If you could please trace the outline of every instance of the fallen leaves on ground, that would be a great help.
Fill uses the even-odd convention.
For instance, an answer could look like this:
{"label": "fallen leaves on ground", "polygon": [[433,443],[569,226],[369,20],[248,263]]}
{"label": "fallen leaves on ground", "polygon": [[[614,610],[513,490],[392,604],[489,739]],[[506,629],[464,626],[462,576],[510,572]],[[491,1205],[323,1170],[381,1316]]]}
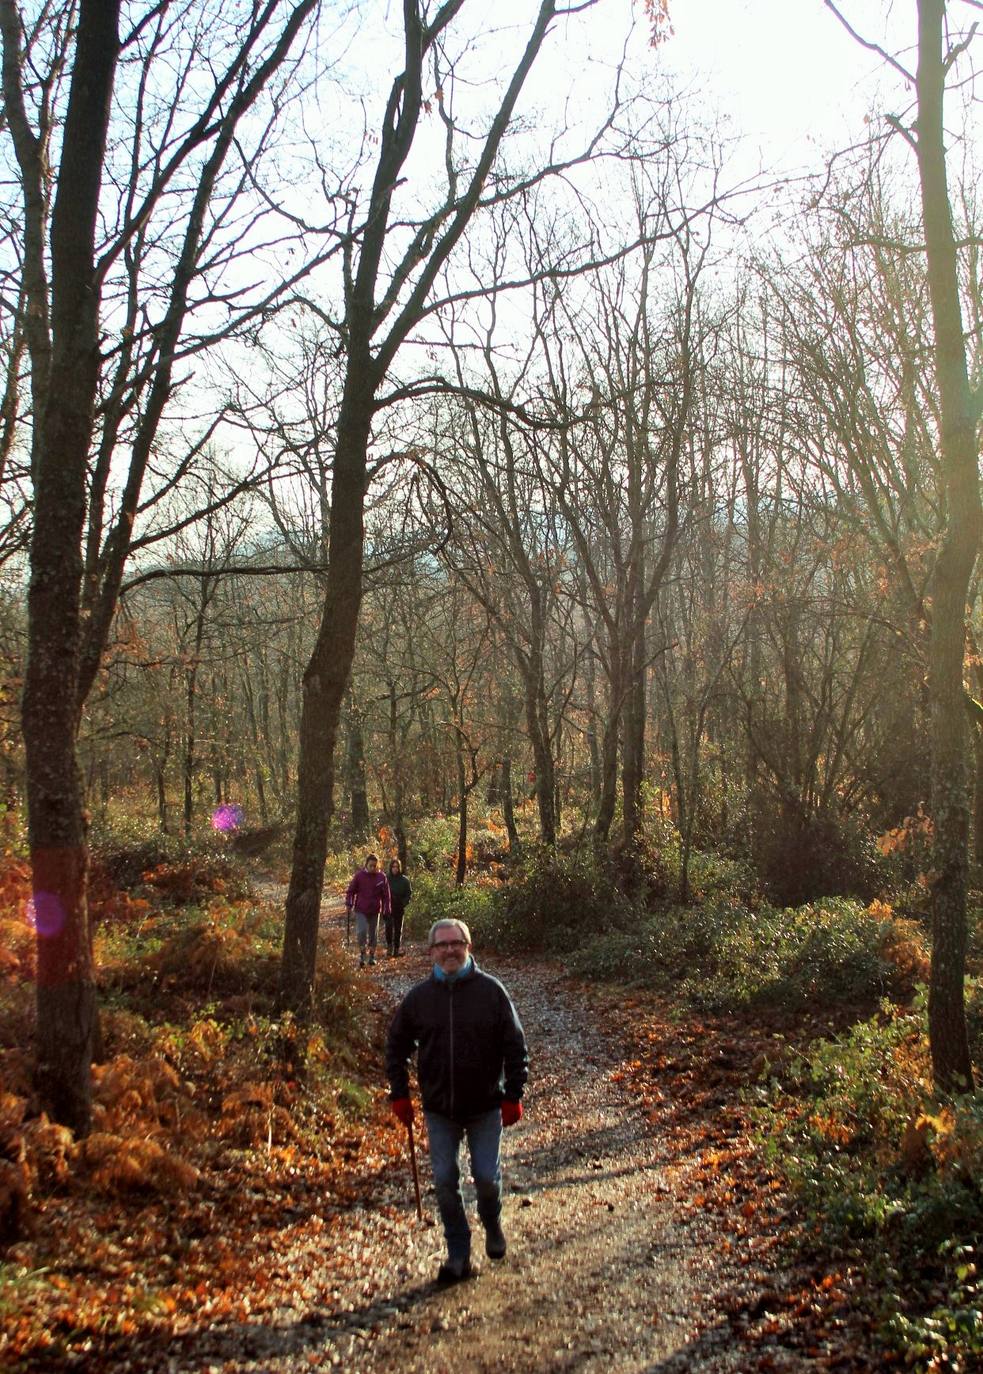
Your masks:
{"label": "fallen leaves on ground", "polygon": [[[360,1217],[362,1207],[387,1208],[382,1179],[403,1161],[403,1140],[383,1106],[377,1057],[384,1009],[371,1001],[369,981],[347,988],[337,991],[339,1015],[356,1000],[375,1029],[344,1073],[364,1094],[361,1116],[348,1114],[313,1084],[300,1083],[263,1052],[247,1013],[238,1039],[189,997],[183,1025],[161,1024],[150,1039],[128,1041],[126,1015],[105,1017],[113,1054],[95,1073],[95,1130],[83,1143],[42,1116],[31,1113],[28,1054],[9,1041],[2,1051],[6,1090],[0,1098],[0,1203],[6,1191],[18,1240],[3,1253],[0,1268],[0,1362],[27,1373],[58,1368],[147,1369],[146,1351],[226,1325],[251,1327],[318,1320],[335,1308],[341,1284],[359,1275],[366,1298],[372,1299],[371,1258]],[[817,1369],[856,1371],[885,1367],[885,1358],[870,1362],[868,1332],[853,1300],[862,1276],[849,1266],[783,1269],[782,1247],[795,1223],[780,1181],[761,1163],[742,1091],[823,1028],[814,1023],[688,1016],[651,997],[584,986],[583,1001],[625,1056],[611,1073],[635,1098],[662,1150],[667,1182],[684,1214],[713,1213],[722,1242],[739,1256],[744,1278],[706,1319],[727,1321],[746,1373],[778,1369],[778,1353],[798,1350]],[[185,960],[184,970],[213,984],[216,962]]]}
{"label": "fallen leaves on ground", "polygon": [[761,1078],[777,1072],[803,1047],[832,1029],[829,1023],[810,1016],[771,1013],[710,1017],[689,1013],[653,994],[627,995],[592,986],[583,989],[611,1037],[623,1044],[626,1057],[613,1073],[635,1093],[650,1124],[663,1142],[665,1162],[673,1190],[685,1212],[713,1212],[726,1238],[723,1244],[737,1253],[746,1266],[746,1281],[730,1294],[723,1312],[737,1338],[747,1347],[741,1374],[776,1369],[774,1343],[799,1351],[819,1369],[865,1372],[890,1365],[891,1353],[876,1349],[869,1318],[856,1301],[865,1284],[862,1270],[846,1261],[832,1268],[828,1259],[790,1259],[800,1228],[783,1182],[763,1161],[756,1140],[746,1090]]}
{"label": "fallen leaves on ground", "polygon": [[[226,1322],[256,1323],[331,1305],[332,1285],[343,1271],[357,1271],[362,1256],[350,1214],[402,1145],[384,1108],[368,1036],[340,1065],[345,1082],[369,1082],[360,1116],[340,1108],[330,1071],[332,1055],[321,1043],[309,1085],[288,1076],[249,1016],[237,1018],[237,1039],[216,1015],[204,1015],[172,994],[167,1016],[186,1015],[151,1028],[124,1012],[102,1015],[110,1059],[94,1068],[93,1132],[82,1141],[38,1112],[31,1090],[30,1054],[11,1040],[17,1017],[9,1012],[1,1053],[5,1089],[0,1095],[0,1246],[0,1366],[27,1372],[72,1367],[148,1368],[140,1355],[176,1337]],[[19,960],[7,977],[20,980],[25,972]],[[146,976],[155,977],[155,960],[148,959]]]}

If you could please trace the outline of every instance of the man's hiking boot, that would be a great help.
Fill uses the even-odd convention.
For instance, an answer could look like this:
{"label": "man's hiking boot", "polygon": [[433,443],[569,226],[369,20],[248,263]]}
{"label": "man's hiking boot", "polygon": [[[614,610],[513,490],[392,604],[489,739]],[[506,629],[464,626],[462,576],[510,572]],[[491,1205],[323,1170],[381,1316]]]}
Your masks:
{"label": "man's hiking boot", "polygon": [[376,961],[375,955],[370,955],[368,960],[369,966],[375,965]]}
{"label": "man's hiking boot", "polygon": [[440,1265],[436,1281],[439,1286],[449,1286],[467,1279],[473,1274],[469,1258],[449,1258]]}
{"label": "man's hiking boot", "polygon": [[366,959],[364,953],[360,954],[359,961],[359,967],[364,968],[366,964]]}
{"label": "man's hiking boot", "polygon": [[507,1248],[507,1242],[499,1221],[496,1220],[487,1224],[485,1230],[486,1234],[485,1247],[487,1256],[493,1260],[500,1260],[504,1258]]}

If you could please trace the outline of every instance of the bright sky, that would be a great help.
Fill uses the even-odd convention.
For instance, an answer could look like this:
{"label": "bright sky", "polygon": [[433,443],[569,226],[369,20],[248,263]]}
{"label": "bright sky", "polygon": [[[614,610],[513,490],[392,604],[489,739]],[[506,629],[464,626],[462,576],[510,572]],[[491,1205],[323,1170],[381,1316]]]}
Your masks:
{"label": "bright sky", "polygon": [[[600,0],[594,7],[556,25],[521,100],[522,109],[570,100],[566,117],[598,114],[632,23],[636,30],[627,61],[629,85],[643,85],[661,69],[677,76],[677,85],[694,92],[693,111],[698,118],[718,113],[726,122],[721,132],[748,136],[741,164],[748,172],[752,163],[767,171],[816,170],[826,151],[843,148],[865,136],[864,114],[879,109],[901,114],[907,105],[897,74],[851,37],[821,0],[668,0],[674,34],[655,55],[647,49],[644,0]],[[914,42],[916,0],[839,0],[850,21],[866,37],[907,60]],[[358,66],[372,53],[370,72],[379,75],[385,93],[400,57],[398,0],[385,0],[377,9],[372,3],[361,10],[350,54]],[[502,70],[483,74],[500,78],[513,59],[515,44],[525,40],[538,4],[535,0],[497,0],[488,9],[475,9],[483,28],[497,27],[502,36]],[[436,155],[442,157],[442,137],[435,121]],[[488,63],[496,49],[484,46],[482,60]],[[426,120],[417,141],[427,142]]]}
{"label": "bright sky", "polygon": [[[902,107],[896,74],[886,72],[882,60],[855,42],[821,0],[670,0],[674,37],[664,46],[665,60],[674,70],[693,74],[716,106],[733,120],[734,132],[745,131],[767,166],[788,168],[814,162],[823,148],[844,146],[862,136],[864,114],[876,106],[877,89],[890,91],[889,108],[896,113]],[[897,54],[915,38],[915,0],[844,0],[841,7],[859,32]]]}

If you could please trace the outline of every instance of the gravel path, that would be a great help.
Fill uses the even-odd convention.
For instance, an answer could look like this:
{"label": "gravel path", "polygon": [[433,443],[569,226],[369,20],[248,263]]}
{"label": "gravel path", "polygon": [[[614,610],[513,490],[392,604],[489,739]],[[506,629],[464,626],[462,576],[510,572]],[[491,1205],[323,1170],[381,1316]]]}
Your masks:
{"label": "gravel path", "polygon": [[[556,972],[494,960],[487,968],[503,978],[517,1005],[529,1039],[532,1068],[523,1123],[504,1134],[505,1201],[504,1224],[511,1249],[501,1265],[483,1259],[477,1279],[445,1292],[417,1295],[401,1321],[380,1324],[346,1360],[364,1371],[400,1370],[434,1374],[460,1370],[465,1348],[468,1369],[525,1371],[669,1369],[668,1358],[690,1350],[695,1317],[713,1264],[702,1240],[677,1220],[657,1156],[657,1141],[646,1131],[642,1116],[611,1078],[612,1055],[571,1000]],[[411,1215],[403,1272],[409,1285],[431,1276],[441,1253],[439,1225],[421,1231]],[[698,1367],[689,1357],[678,1368]]]}
{"label": "gravel path", "polygon": [[[173,1345],[155,1369],[233,1374],[295,1374],[312,1368],[414,1374],[480,1374],[484,1371],[656,1371],[660,1374],[733,1374],[757,1367],[724,1315],[728,1294],[756,1292],[765,1276],[744,1269],[711,1214],[686,1212],[674,1195],[664,1145],[615,1071],[622,1054],[603,1037],[570,983],[552,966],[489,958],[484,966],[508,986],[526,1030],[532,1062],[523,1122],[504,1134],[506,1260],[495,1264],[485,1259],[470,1197],[479,1273],[466,1283],[439,1291],[433,1281],[443,1248],[423,1141],[419,1148],[425,1219],[417,1220],[407,1154],[396,1150],[357,1205],[327,1218],[318,1237],[305,1225],[293,1239],[271,1237],[270,1267],[296,1276],[290,1308],[256,1313],[255,1325],[213,1326]],[[377,1010],[385,1015],[412,983],[429,971],[424,950],[411,947],[406,958],[369,969]],[[802,1371],[826,1368],[782,1347],[780,1336],[770,1348],[769,1370]]]}

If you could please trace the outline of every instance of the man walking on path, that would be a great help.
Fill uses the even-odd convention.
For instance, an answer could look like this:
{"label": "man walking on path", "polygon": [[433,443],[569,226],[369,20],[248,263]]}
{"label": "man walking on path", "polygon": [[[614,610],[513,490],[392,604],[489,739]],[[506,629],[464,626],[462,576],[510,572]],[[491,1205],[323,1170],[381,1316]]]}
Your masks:
{"label": "man walking on path", "polygon": [[364,968],[366,961],[366,951],[368,947],[368,963],[373,966],[376,961],[378,923],[380,912],[387,917],[390,912],[390,892],[386,876],[378,870],[378,857],[374,854],[368,854],[363,868],[357,871],[352,878],[346,893],[345,903],[347,912],[354,910],[356,921],[356,935],[359,948],[359,965]]}
{"label": "man walking on path", "polygon": [[459,1155],[466,1137],[480,1218],[484,1228],[486,1254],[495,1261],[504,1258],[507,1243],[501,1226],[501,1134],[503,1126],[515,1125],[522,1116],[521,1099],[529,1065],[523,1030],[506,988],[496,979],[480,970],[472,957],[470,930],[462,921],[442,920],[432,926],[427,940],[432,963],[431,976],[413,987],[396,1010],[386,1042],[386,1068],[394,1115],[409,1128],[415,1116],[409,1093],[409,1061],[417,1051],[417,1074],[428,1133],[435,1188],[447,1246],[447,1258],[438,1271],[437,1283],[451,1284],[470,1276],[471,1235],[460,1186]]}

